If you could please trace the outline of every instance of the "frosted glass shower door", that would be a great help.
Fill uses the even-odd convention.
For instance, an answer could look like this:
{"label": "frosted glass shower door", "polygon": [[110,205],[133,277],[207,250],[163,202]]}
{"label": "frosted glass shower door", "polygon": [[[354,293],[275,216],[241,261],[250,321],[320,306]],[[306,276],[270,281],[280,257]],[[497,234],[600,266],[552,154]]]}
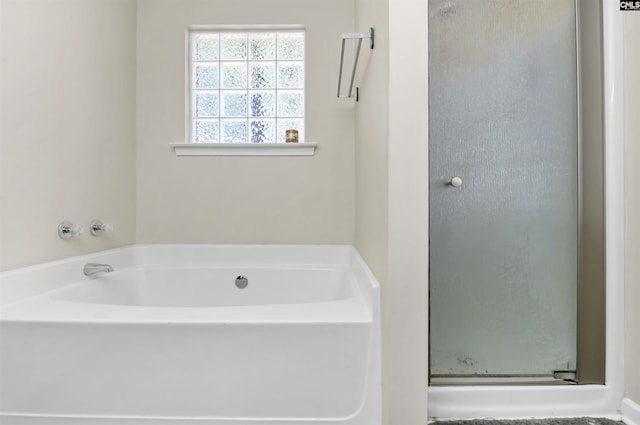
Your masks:
{"label": "frosted glass shower door", "polygon": [[430,322],[430,376],[552,376],[554,371],[576,369],[578,217],[578,129],[576,51],[576,9],[574,0],[429,0],[429,12]]}

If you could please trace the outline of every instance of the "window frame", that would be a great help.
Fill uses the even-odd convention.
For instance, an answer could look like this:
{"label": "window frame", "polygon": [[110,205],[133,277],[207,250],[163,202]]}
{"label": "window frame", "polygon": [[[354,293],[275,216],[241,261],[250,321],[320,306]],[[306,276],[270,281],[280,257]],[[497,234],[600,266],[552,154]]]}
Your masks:
{"label": "window frame", "polygon": [[[295,128],[300,130],[299,143],[304,143],[306,124],[306,100],[307,95],[306,84],[306,42],[307,36],[305,28],[300,26],[273,26],[265,27],[247,26],[235,27],[190,27],[187,32],[186,94],[186,144],[201,145],[257,145],[284,144],[284,129]],[[195,55],[197,34],[209,34],[221,36],[228,34],[246,34],[247,41],[245,58],[240,60],[222,59],[222,42],[218,42],[218,52],[217,59],[212,61],[197,61]],[[251,57],[250,42],[252,35],[261,34],[274,34],[276,43],[273,58],[258,60]],[[278,35],[287,34],[302,34],[303,46],[303,54],[301,59],[279,58]],[[222,95],[231,90],[235,90],[240,94],[245,93],[246,115],[236,117],[226,116],[222,113]],[[247,81],[243,88],[236,89],[224,87],[223,80],[223,64],[245,63]],[[272,93],[274,98],[273,115],[260,117],[252,114],[251,107],[251,96],[260,90]],[[299,92],[302,98],[301,107],[301,115],[291,116],[283,115],[278,108],[279,94],[288,91]],[[195,82],[197,65],[202,64],[216,64],[218,75],[217,88],[197,88]],[[251,83],[250,67],[262,62],[273,67],[273,85],[267,88],[253,87]],[[217,116],[205,117],[196,115],[196,94],[206,92],[217,93]],[[295,87],[280,86],[279,64],[291,63],[302,67],[302,83]],[[257,122],[260,118],[273,123],[272,135],[275,132],[275,141],[252,142],[252,123]],[[225,141],[223,137],[223,121],[235,120],[245,122],[245,140]],[[196,123],[198,118],[217,122],[217,140],[196,140]],[[299,127],[292,126],[280,127],[281,122],[298,122]],[[192,149],[188,152],[195,152],[198,150]]]}

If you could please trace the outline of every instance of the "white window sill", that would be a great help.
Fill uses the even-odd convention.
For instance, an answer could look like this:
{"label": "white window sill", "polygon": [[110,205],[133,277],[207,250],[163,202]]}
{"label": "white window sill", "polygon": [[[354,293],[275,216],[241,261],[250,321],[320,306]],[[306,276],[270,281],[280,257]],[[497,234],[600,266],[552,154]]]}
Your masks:
{"label": "white window sill", "polygon": [[170,145],[174,148],[176,156],[310,156],[314,155],[315,149],[318,143],[262,143],[258,144],[248,143],[176,143]]}

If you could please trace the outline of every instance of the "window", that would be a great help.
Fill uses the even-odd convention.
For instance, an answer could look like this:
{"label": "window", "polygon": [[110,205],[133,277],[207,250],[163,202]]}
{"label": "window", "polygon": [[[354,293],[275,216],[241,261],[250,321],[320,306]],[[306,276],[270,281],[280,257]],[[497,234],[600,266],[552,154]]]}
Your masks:
{"label": "window", "polygon": [[284,142],[286,129],[298,129],[300,142],[304,141],[305,68],[304,64],[305,50],[305,32],[301,30],[278,30],[274,31],[191,31],[190,36],[190,109],[191,131],[190,142],[195,143],[267,143]]}

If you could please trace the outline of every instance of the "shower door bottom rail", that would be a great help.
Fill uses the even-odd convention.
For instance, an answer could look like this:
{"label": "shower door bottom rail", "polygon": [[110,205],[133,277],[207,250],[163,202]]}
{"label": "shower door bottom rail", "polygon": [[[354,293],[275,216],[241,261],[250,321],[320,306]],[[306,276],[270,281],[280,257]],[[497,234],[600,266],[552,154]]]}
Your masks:
{"label": "shower door bottom rail", "polygon": [[463,385],[561,385],[568,385],[577,384],[576,375],[576,371],[554,371],[554,374],[485,374],[481,375],[477,374],[434,374],[430,376],[429,385],[434,386]]}

